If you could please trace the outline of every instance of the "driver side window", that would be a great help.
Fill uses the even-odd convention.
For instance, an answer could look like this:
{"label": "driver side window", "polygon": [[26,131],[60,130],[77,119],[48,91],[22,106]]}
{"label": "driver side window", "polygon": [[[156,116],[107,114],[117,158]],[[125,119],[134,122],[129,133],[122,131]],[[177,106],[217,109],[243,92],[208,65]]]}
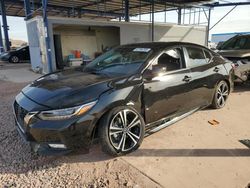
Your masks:
{"label": "driver side window", "polygon": [[182,62],[181,49],[179,48],[176,48],[165,51],[163,54],[160,55],[160,56],[156,61],[153,66],[159,66],[166,69],[167,72],[172,71],[178,70],[182,68]]}

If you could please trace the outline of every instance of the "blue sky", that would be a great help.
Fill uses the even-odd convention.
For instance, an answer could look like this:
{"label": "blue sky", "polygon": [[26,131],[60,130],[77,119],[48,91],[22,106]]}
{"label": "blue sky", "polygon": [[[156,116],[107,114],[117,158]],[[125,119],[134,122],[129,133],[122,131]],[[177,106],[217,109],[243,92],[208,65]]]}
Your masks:
{"label": "blue sky", "polygon": [[[250,5],[246,5],[248,6],[239,6],[235,9],[219,24],[211,30],[210,34],[214,33],[235,32],[250,32]],[[12,17],[8,17],[9,33],[11,39],[17,39],[27,41],[26,22],[25,24],[24,18]],[[233,7],[224,7],[222,8],[214,8],[216,9],[212,10],[211,25],[212,26],[224,15]],[[168,12],[167,15],[167,22],[176,22],[177,20],[177,13],[175,12]],[[161,22],[165,21],[164,20],[164,14],[162,13],[157,13],[155,16],[155,20]],[[149,20],[149,15],[144,15],[143,14],[142,19],[147,20]],[[204,20],[205,18],[203,15],[202,19]]]}

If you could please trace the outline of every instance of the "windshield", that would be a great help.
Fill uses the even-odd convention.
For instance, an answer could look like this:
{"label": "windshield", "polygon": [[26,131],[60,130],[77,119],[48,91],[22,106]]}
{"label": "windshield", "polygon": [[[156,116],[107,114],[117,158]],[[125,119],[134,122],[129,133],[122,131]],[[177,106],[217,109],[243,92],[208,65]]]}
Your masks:
{"label": "windshield", "polygon": [[230,39],[221,45],[220,50],[235,50],[246,49],[250,49],[250,36],[246,37],[248,36],[241,36],[239,37],[234,37]]}
{"label": "windshield", "polygon": [[27,48],[27,46],[22,46],[20,47],[19,47],[15,50],[17,51]]}
{"label": "windshield", "polygon": [[105,74],[131,74],[137,72],[140,68],[147,60],[152,53],[152,52],[151,48],[145,48],[123,47],[119,47],[117,48],[109,51],[105,53],[96,59],[86,66],[86,70],[88,70]]}

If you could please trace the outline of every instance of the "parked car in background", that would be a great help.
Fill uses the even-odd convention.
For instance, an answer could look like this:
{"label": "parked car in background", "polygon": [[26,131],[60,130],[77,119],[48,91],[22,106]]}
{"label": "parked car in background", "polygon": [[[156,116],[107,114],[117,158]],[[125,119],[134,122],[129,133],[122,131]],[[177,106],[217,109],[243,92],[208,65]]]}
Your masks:
{"label": "parked car in background", "polygon": [[234,63],[235,67],[235,74],[236,78],[235,81],[238,82],[243,82],[248,80],[249,79],[250,71],[250,35],[238,35],[234,37],[225,42],[218,47],[218,53],[220,54]]}
{"label": "parked car in background", "polygon": [[6,52],[4,52],[4,53],[0,55],[0,60],[3,61],[7,61],[11,63],[17,63],[25,61],[30,61],[30,57],[29,46],[25,46],[23,47],[17,48],[17,49],[12,51]]}
{"label": "parked car in background", "polygon": [[124,45],[113,49],[105,53],[94,60],[85,67],[80,67],[49,74],[38,79],[26,87],[17,95],[13,106],[13,110],[18,131],[25,140],[32,143],[33,150],[41,154],[57,152],[65,153],[82,148],[89,149],[94,138],[99,138],[103,151],[115,156],[129,153],[137,149],[141,144],[145,134],[153,133],[191,114],[200,109],[210,106],[216,109],[223,108],[233,87],[233,69],[231,63],[227,62],[218,54],[202,46],[196,44],[175,42],[159,43],[148,43]]}

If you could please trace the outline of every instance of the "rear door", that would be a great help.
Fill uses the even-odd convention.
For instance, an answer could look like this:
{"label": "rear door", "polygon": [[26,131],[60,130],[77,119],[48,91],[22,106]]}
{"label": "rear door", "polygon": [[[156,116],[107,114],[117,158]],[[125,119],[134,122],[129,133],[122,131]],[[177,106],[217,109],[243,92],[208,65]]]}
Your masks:
{"label": "rear door", "polygon": [[188,68],[190,68],[192,80],[190,82],[190,87],[192,87],[192,91],[190,94],[190,103],[190,108],[194,108],[204,106],[206,106],[210,104],[212,100],[214,92],[214,88],[218,80],[218,75],[220,75],[220,71],[222,71],[223,67],[223,65],[217,64],[214,60],[214,58],[211,53],[207,49],[199,47],[193,46],[185,46],[184,48],[184,52],[186,63]]}
{"label": "rear door", "polygon": [[[179,47],[173,47],[162,52],[153,62],[144,73],[143,77],[144,81],[144,88],[143,101],[145,106],[145,110],[146,124],[154,122],[163,118],[179,115],[188,110],[186,107],[189,100],[189,96],[190,88],[189,84],[190,70],[186,68],[184,60],[183,50]],[[166,72],[158,75],[151,75],[150,72],[152,68],[157,65],[158,66],[166,66]]]}

